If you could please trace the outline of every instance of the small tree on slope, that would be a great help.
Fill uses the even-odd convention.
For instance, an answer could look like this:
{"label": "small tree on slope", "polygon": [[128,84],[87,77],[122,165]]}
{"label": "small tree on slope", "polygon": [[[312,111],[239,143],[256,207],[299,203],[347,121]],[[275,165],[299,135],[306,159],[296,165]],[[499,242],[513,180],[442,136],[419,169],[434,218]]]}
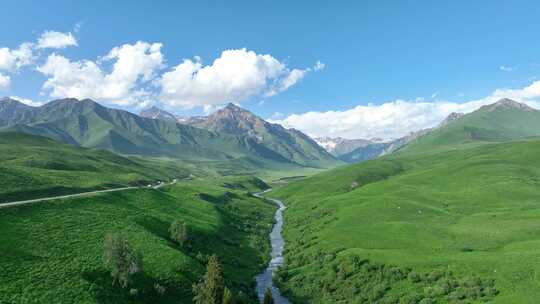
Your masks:
{"label": "small tree on slope", "polygon": [[212,255],[209,260],[207,266],[207,270],[205,275],[202,281],[197,284],[193,285],[193,291],[195,295],[194,300],[195,304],[221,304],[223,303],[225,287],[224,280],[220,264],[218,258],[214,255]]}
{"label": "small tree on slope", "polygon": [[111,275],[113,279],[113,285],[117,282],[124,288],[128,286],[132,279],[132,276],[137,273],[142,272],[142,255],[134,250],[129,243],[126,237],[118,233],[106,234],[104,245],[104,260],[107,267],[111,269]]}
{"label": "small tree on slope", "polygon": [[178,244],[183,247],[188,244],[189,238],[188,227],[186,223],[180,220],[176,220],[169,226],[169,231],[171,239],[178,243]]}

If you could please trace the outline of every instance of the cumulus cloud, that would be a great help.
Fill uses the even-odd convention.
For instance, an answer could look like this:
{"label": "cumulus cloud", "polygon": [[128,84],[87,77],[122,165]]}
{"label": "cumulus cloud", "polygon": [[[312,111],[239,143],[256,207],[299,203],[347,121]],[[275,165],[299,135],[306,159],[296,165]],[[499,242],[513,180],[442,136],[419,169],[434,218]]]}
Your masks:
{"label": "cumulus cloud", "polygon": [[214,60],[212,64],[203,66],[201,59],[197,56],[193,60],[187,59],[164,74],[159,81],[161,89],[161,99],[171,107],[178,106],[188,108],[199,106],[209,106],[222,104],[228,102],[239,102],[251,97],[260,95],[265,96],[271,96],[286,90],[300,81],[309,69],[304,70],[298,69],[290,69],[286,64],[267,54],[263,55],[244,49],[226,50],[222,52],[220,57]]}
{"label": "cumulus cloud", "polygon": [[[19,47],[12,49],[5,47],[0,47],[0,70],[9,73],[14,73],[19,71],[22,67],[30,65],[34,63],[39,54],[40,53],[35,50],[45,48],[62,48],[73,45],[77,45],[77,42],[71,33],[64,33],[52,31],[45,31],[38,40],[37,44],[29,42],[25,42],[19,45]],[[5,90],[10,86],[11,80],[10,75],[0,74],[0,89]]]}
{"label": "cumulus cloud", "polygon": [[[96,61],[85,60],[77,61],[72,61],[58,54],[50,54],[44,64],[36,69],[48,77],[42,88],[50,92],[50,96],[58,98],[68,97],[81,98],[92,98],[109,103],[126,106],[139,106],[147,104],[151,94],[145,87],[155,76],[155,72],[163,66],[163,57],[160,43],[149,43],[140,41],[134,44],[126,44],[114,48],[105,56]],[[106,68],[107,64],[113,62],[109,73]]]}
{"label": "cumulus cloud", "polygon": [[351,109],[342,111],[308,112],[301,114],[294,114],[282,119],[270,119],[270,121],[301,130],[314,137],[325,136],[351,138],[370,138],[379,137],[385,139],[398,138],[414,131],[435,126],[441,122],[446,116],[453,112],[461,112],[466,113],[471,112],[484,105],[493,103],[503,98],[509,98],[526,103],[530,106],[540,109],[540,80],[519,89],[498,89],[485,98],[459,103],[446,101],[428,102],[421,99],[416,101],[399,100],[376,105],[359,105]]}
{"label": "cumulus cloud", "polygon": [[304,76],[311,70],[307,69],[303,70],[299,69],[293,69],[284,77],[275,83],[274,87],[269,88],[265,95],[267,97],[273,96],[285,91],[297,83],[304,78]]}
{"label": "cumulus cloud", "polygon": [[9,88],[11,81],[10,76],[4,75],[1,72],[0,74],[0,90],[7,90]]}
{"label": "cumulus cloud", "polygon": [[71,32],[65,33],[54,31],[45,31],[39,38],[36,46],[38,49],[51,48],[60,49],[65,48],[69,46],[78,46],[77,42],[75,38]]}
{"label": "cumulus cloud", "polygon": [[35,58],[33,54],[33,43],[23,43],[16,49],[10,49],[6,47],[0,48],[0,70],[10,71],[12,72],[17,70],[24,66],[31,64]]}

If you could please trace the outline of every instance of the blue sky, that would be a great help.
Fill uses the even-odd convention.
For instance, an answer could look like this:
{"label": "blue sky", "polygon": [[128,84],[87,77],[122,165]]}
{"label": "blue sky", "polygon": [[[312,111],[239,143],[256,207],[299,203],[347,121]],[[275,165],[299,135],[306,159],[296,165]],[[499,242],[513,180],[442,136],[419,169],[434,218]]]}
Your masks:
{"label": "blue sky", "polygon": [[[538,100],[534,86],[525,96],[521,90],[534,84],[540,73],[540,5],[535,1],[319,1],[152,1],[91,1],[3,1],[0,25],[0,47],[14,51],[25,41],[35,44],[44,32],[51,31],[72,35],[77,44],[58,48],[35,48],[33,63],[14,69],[0,71],[1,75],[10,77],[9,85],[4,85],[0,95],[17,96],[37,101],[45,101],[72,92],[89,95],[109,105],[134,111],[153,102],[179,114],[200,114],[205,104],[208,111],[228,101],[236,102],[262,116],[305,131],[311,135],[358,137],[377,136],[391,138],[416,129],[433,125],[451,110],[471,111],[472,107],[492,100],[498,90],[512,88],[510,96],[533,105]],[[94,62],[106,79],[122,54],[133,54],[125,45],[135,45],[138,40],[147,44],[139,46],[145,56],[159,48],[159,58],[141,68],[133,79],[123,79],[129,95],[119,93],[111,97],[106,80],[97,84],[108,88],[69,88],[73,80],[60,75],[59,60],[51,61],[47,69],[43,69],[52,53],[77,64],[87,60]],[[249,82],[255,76],[262,77],[263,82],[237,84],[215,78],[237,72],[230,63],[251,59],[264,66],[264,71],[246,69],[246,77],[238,79]],[[164,75],[183,63],[188,58],[192,72],[209,67],[212,81],[185,80],[182,73]],[[212,63],[220,57],[234,58],[219,68]],[[46,80],[57,77],[49,87],[43,87]],[[363,132],[354,129],[367,128],[368,123],[373,129]],[[332,121],[328,125],[312,119]],[[168,85],[158,79],[169,78]],[[306,115],[310,110],[321,115]],[[398,124],[401,119],[408,120],[406,124]],[[224,56],[226,50],[237,51]],[[366,118],[386,120],[373,122]],[[82,81],[79,86],[90,85]],[[169,93],[163,94],[165,85]],[[116,46],[118,53],[111,52]],[[343,121],[350,123],[341,127]]]}

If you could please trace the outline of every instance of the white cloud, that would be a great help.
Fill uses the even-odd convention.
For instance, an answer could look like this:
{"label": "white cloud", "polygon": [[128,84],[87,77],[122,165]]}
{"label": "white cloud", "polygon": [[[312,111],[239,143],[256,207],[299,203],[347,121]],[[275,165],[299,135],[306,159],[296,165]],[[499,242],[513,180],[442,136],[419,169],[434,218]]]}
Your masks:
{"label": "white cloud", "polygon": [[[50,91],[50,96],[58,98],[68,97],[81,98],[91,98],[113,104],[125,106],[142,106],[148,103],[151,93],[143,87],[154,79],[156,70],[160,69],[163,65],[163,57],[160,43],[148,43],[140,41],[134,44],[126,44],[114,48],[105,56],[97,61],[84,60],[80,61],[72,61],[58,54],[51,54],[44,65],[37,67],[38,71],[49,77],[43,85],[43,89]],[[108,74],[104,66],[110,62],[114,62],[111,70]]]}
{"label": "white cloud", "polygon": [[10,76],[4,75],[1,72],[0,74],[0,91],[5,90],[7,90],[9,88],[11,81],[11,80]]}
{"label": "white cloud", "polygon": [[193,60],[187,59],[169,71],[163,74],[159,82],[161,87],[161,99],[171,107],[182,107],[189,108],[199,106],[219,105],[228,102],[239,102],[251,97],[260,95],[271,96],[288,89],[302,79],[308,70],[292,69],[288,68],[286,64],[269,55],[258,54],[245,49],[227,50],[223,51],[220,57],[214,60],[211,65],[204,66],[198,56]]}
{"label": "white cloud", "polygon": [[0,48],[0,70],[11,71],[15,71],[24,66],[31,64],[35,58],[33,54],[33,43],[23,43],[16,49],[10,49],[6,47]]}
{"label": "white cloud", "polygon": [[78,45],[76,40],[72,33],[65,33],[53,31],[45,31],[38,40],[37,47],[38,49],[49,48],[61,49],[70,46],[76,46]]}
{"label": "white cloud", "polygon": [[313,68],[314,71],[319,71],[324,69],[326,65],[320,61],[318,60]]}
{"label": "white cloud", "polygon": [[500,67],[499,65],[499,70],[506,72],[512,72],[516,70],[517,68],[518,67],[509,66],[501,65]]}
{"label": "white cloud", "polygon": [[74,26],[73,30],[76,34],[77,33],[81,30],[81,28],[84,22],[82,21],[77,22]]}
{"label": "white cloud", "polygon": [[44,103],[43,102],[39,102],[17,96],[10,96],[10,98],[18,101],[24,104],[35,107],[40,106]]}
{"label": "white cloud", "polygon": [[310,70],[308,69],[303,70],[299,69],[294,69],[289,72],[287,76],[283,78],[276,82],[274,86],[268,90],[264,95],[268,97],[273,96],[285,91],[303,79],[304,77]]}
{"label": "white cloud", "polygon": [[283,113],[279,112],[275,112],[268,118],[271,120],[278,120],[283,118],[286,116]]}
{"label": "white cloud", "polygon": [[279,120],[270,120],[288,127],[293,127],[315,137],[325,136],[351,138],[368,138],[379,137],[385,139],[399,138],[413,131],[435,126],[441,122],[444,118],[452,112],[460,112],[467,113],[475,110],[481,106],[493,103],[503,98],[509,98],[526,103],[534,108],[540,108],[540,81],[536,81],[526,87],[518,89],[498,89],[488,96],[484,98],[461,103],[445,101],[432,102],[399,100],[378,105],[360,105],[344,111],[308,112],[301,114],[294,114]]}

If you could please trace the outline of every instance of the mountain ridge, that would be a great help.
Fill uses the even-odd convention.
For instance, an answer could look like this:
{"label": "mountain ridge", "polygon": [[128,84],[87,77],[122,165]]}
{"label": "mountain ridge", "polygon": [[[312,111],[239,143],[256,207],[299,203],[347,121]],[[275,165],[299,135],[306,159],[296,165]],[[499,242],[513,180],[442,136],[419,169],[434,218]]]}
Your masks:
{"label": "mountain ridge", "polygon": [[102,148],[126,155],[135,154],[149,156],[162,156],[185,159],[220,160],[243,159],[255,159],[294,164],[299,166],[318,167],[326,167],[338,164],[338,161],[321,153],[319,157],[309,154],[303,155],[303,151],[296,148],[295,153],[280,153],[252,136],[202,128],[192,125],[144,117],[123,110],[108,108],[90,99],[76,99],[68,98],[54,100],[39,107],[29,107],[10,99],[0,103],[0,129],[17,131],[51,138],[67,143],[85,147]]}
{"label": "mountain ridge", "polygon": [[504,142],[531,137],[540,136],[540,111],[530,107],[528,105],[506,98],[504,98],[492,104],[482,106],[476,110],[467,114],[461,116],[445,124],[443,124],[421,137],[412,144],[402,149],[408,152],[415,152],[442,148],[458,144],[477,143]]}

